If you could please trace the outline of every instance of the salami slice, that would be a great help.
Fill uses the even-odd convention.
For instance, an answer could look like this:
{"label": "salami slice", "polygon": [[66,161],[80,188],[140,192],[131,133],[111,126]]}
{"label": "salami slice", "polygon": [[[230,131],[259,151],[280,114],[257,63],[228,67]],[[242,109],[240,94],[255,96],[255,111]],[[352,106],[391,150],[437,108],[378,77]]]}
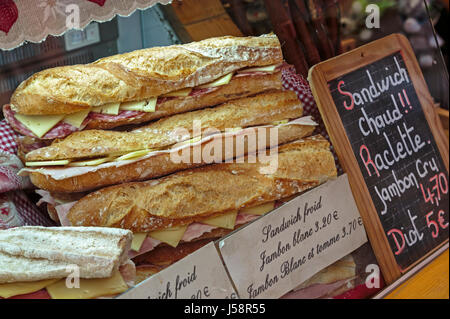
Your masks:
{"label": "salami slice", "polygon": [[106,122],[114,122],[118,120],[127,119],[136,119],[141,117],[145,115],[146,114],[145,112],[135,111],[131,111],[123,110],[125,111],[120,111],[118,115],[103,114],[103,113],[90,112],[88,118]]}
{"label": "salami slice", "polygon": [[[57,124],[48,132],[40,139],[48,139],[63,138],[72,133],[81,130],[86,126],[88,122],[88,117],[82,124],[80,128],[78,128],[62,121]],[[4,117],[14,130],[23,135],[35,138],[38,137],[26,127],[19,121],[15,118],[14,113],[11,109],[9,105],[6,105],[3,109]]]}

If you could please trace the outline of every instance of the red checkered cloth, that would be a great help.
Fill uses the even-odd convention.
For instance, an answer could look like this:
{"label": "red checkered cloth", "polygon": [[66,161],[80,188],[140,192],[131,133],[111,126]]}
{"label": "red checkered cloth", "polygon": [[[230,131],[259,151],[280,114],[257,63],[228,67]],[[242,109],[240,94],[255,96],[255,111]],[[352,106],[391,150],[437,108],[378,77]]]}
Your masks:
{"label": "red checkered cloth", "polygon": [[54,224],[48,217],[41,213],[37,207],[27,197],[23,190],[32,188],[32,185],[28,177],[17,176],[17,172],[24,166],[16,155],[18,147],[16,141],[17,135],[4,119],[0,123],[0,229],[28,225],[37,225],[50,226]]}
{"label": "red checkered cloth", "polygon": [[[16,155],[18,146],[16,141],[17,135],[5,120],[0,121],[0,196],[0,228],[13,227],[23,225],[53,225],[50,219],[43,215],[38,209],[26,196],[21,190],[31,188],[31,185],[28,177],[21,177],[17,176],[17,172],[23,167],[21,162]],[[293,90],[304,105],[304,116],[311,116],[319,125],[314,133],[323,135],[328,141],[329,138],[319,112],[308,83],[305,79],[296,73],[294,67],[289,66],[282,69],[282,73],[283,85],[285,89]],[[338,173],[341,174],[342,170],[335,154],[336,164],[338,168]]]}
{"label": "red checkered cloth", "polygon": [[314,133],[319,134],[323,136],[329,141],[331,146],[331,150],[334,156],[337,169],[339,175],[343,174],[343,170],[339,162],[338,158],[332,145],[319,111],[313,96],[312,92],[308,83],[301,75],[296,74],[294,66],[290,66],[282,69],[282,75],[283,87],[290,90],[295,91],[297,95],[301,102],[303,103],[304,113],[305,116],[311,116],[315,120],[318,125]]}
{"label": "red checkered cloth", "polygon": [[5,120],[1,120],[3,121],[0,121],[0,151],[1,151],[12,154],[16,154],[18,146],[16,140],[18,136],[17,135],[10,126]]}
{"label": "red checkered cloth", "polygon": [[24,166],[20,160],[16,155],[17,151],[17,145],[16,141],[17,135],[5,120],[1,120],[0,123],[0,193],[14,190],[30,188],[32,186],[28,178],[18,176],[17,172]]}

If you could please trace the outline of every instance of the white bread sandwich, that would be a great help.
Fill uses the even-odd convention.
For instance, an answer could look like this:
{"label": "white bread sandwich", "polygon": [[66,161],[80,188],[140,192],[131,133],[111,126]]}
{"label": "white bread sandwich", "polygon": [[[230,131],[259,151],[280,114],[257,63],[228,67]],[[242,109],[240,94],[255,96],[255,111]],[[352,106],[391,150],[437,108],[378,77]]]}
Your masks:
{"label": "white bread sandwich", "polygon": [[128,256],[132,241],[132,233],[127,230],[115,228],[87,227],[54,227],[24,226],[0,231],[0,298],[20,298],[29,299],[33,298],[62,299],[80,299],[106,297],[110,297],[125,291],[134,284],[135,276],[135,268]]}
{"label": "white bread sandwich", "polygon": [[50,139],[63,138],[71,133],[85,129],[110,129],[126,125],[142,123],[172,115],[223,103],[232,99],[253,95],[271,89],[281,89],[281,67],[283,63],[282,51],[277,37],[273,33],[256,37],[235,37],[227,36],[179,45],[149,48],[103,58],[89,64],[57,67],[44,70],[34,74],[19,85],[11,97],[10,103],[3,107],[4,116],[12,127],[21,134],[38,139]]}
{"label": "white bread sandwich", "polygon": [[[167,246],[184,249],[183,244],[207,239],[212,240],[222,236],[274,209],[277,201],[289,198],[335,177],[337,173],[333,155],[330,151],[328,142],[322,136],[314,136],[276,147],[266,156],[278,158],[275,171],[266,171],[269,162],[261,162],[257,156],[249,155],[241,162],[214,164],[186,170],[162,178],[141,182],[127,183],[104,188],[93,192],[74,202],[55,206],[61,225],[80,226],[114,227],[132,230],[134,234],[130,257],[134,258],[144,254],[152,254],[155,248]],[[166,261],[166,265],[174,261],[174,257]],[[173,250],[171,256],[177,256]]]}
{"label": "white bread sandwich", "polygon": [[[309,117],[303,117],[303,106],[293,91],[271,91],[254,96],[231,101],[218,106],[171,116],[130,131],[87,130],[74,133],[64,139],[55,141],[51,145],[29,152],[26,156],[25,168],[19,174],[29,175],[33,184],[41,189],[56,193],[65,193],[82,192],[126,182],[140,181],[167,175],[181,170],[213,163],[217,163],[245,155],[254,151],[284,144],[311,135],[315,128],[316,123]],[[195,153],[209,155],[194,158]],[[237,145],[242,141],[243,147]]]}

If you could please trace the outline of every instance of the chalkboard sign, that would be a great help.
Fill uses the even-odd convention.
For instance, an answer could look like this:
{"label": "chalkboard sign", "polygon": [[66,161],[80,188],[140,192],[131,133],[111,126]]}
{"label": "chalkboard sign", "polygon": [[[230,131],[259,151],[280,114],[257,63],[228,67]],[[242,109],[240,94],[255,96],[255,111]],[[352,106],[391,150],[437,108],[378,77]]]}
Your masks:
{"label": "chalkboard sign", "polygon": [[329,134],[341,162],[347,173],[370,239],[387,281],[391,282],[439,246],[448,241],[449,231],[449,210],[448,146],[433,108],[432,102],[413,52],[405,38],[399,35],[392,35],[316,66],[310,72],[311,86]]}

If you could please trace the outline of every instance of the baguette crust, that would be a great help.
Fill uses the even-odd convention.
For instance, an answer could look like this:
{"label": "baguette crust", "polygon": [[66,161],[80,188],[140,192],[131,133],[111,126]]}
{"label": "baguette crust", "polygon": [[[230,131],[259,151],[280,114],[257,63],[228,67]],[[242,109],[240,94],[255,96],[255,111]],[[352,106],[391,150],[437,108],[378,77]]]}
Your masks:
{"label": "baguette crust", "polygon": [[269,90],[282,90],[281,70],[270,74],[257,74],[249,76],[233,77],[230,83],[219,87],[215,90],[209,93],[204,94],[170,99],[157,104],[155,112],[150,112],[136,118],[121,118],[108,121],[91,118],[88,123],[85,129],[111,129],[117,127],[126,125],[143,123],[158,119],[176,114],[192,111],[224,103],[231,100],[251,96]]}
{"label": "baguette crust", "polygon": [[22,114],[36,115],[41,114],[69,114],[108,103],[140,100],[188,87],[193,87],[207,83],[236,70],[247,67],[277,64],[282,63],[282,51],[277,37],[273,34],[269,34],[258,37],[234,37],[228,36],[208,39],[187,44],[162,47],[155,47],[107,57],[90,64],[58,67],[49,69],[36,73],[20,84],[12,96],[11,101],[13,111]]}
{"label": "baguette crust", "polygon": [[128,259],[128,252],[130,248],[132,239],[132,232],[124,230],[93,227],[86,228],[82,227],[54,227],[24,226],[0,231],[0,283],[24,281],[34,281],[55,278],[64,278],[69,274],[65,268],[70,265],[78,265],[81,278],[108,278]]}
{"label": "baguette crust", "polygon": [[213,129],[223,132],[227,128],[255,126],[266,124],[281,120],[301,117],[303,112],[302,104],[293,91],[276,91],[261,94],[228,102],[214,108],[209,108],[176,115],[162,119],[140,128],[127,132],[96,130],[87,130],[73,133],[61,141],[55,141],[49,146],[32,151],[26,155],[27,161],[36,161],[66,159],[73,159],[89,157],[107,156],[116,153],[122,153],[136,150],[166,147],[193,137],[193,130],[194,122],[201,124],[202,130]]}
{"label": "baguette crust", "polygon": [[145,232],[200,221],[206,217],[246,207],[255,206],[295,194],[315,186],[337,174],[333,156],[329,149],[329,142],[318,136],[280,146],[277,154],[278,166],[275,173],[266,175],[263,171],[268,165],[263,163],[227,163],[211,165],[184,171],[156,180],[123,184],[110,187],[91,193],[75,203],[67,216],[73,226],[99,226],[125,228],[137,232]]}
{"label": "baguette crust", "polygon": [[[29,175],[32,183],[39,188],[52,192],[62,192],[66,193],[77,192],[82,192],[116,184],[136,181],[140,181],[163,176],[182,170],[209,164],[203,156],[200,161],[195,162],[192,155],[196,152],[203,154],[215,141],[208,142],[189,147],[189,153],[190,157],[189,161],[182,161],[178,162],[172,161],[170,153],[164,153],[118,167],[106,167],[79,175],[61,179],[57,179],[38,171],[30,171]],[[315,127],[306,125],[297,125],[295,124],[282,126],[277,129],[278,134],[277,144],[281,145],[311,135]],[[234,154],[227,154],[225,151],[226,142],[225,137],[221,138],[222,152],[219,153],[222,162],[237,157],[243,156],[268,146],[275,146],[274,141],[270,141],[270,128],[261,128],[255,132],[257,142],[260,130],[264,130],[266,137],[266,143],[262,145],[256,145],[245,143],[241,153],[237,155],[237,149],[233,147]],[[212,148],[211,157],[216,158],[215,149]],[[230,137],[234,140],[232,145],[236,145],[236,137]],[[176,152],[177,156],[181,156],[181,150]]]}

